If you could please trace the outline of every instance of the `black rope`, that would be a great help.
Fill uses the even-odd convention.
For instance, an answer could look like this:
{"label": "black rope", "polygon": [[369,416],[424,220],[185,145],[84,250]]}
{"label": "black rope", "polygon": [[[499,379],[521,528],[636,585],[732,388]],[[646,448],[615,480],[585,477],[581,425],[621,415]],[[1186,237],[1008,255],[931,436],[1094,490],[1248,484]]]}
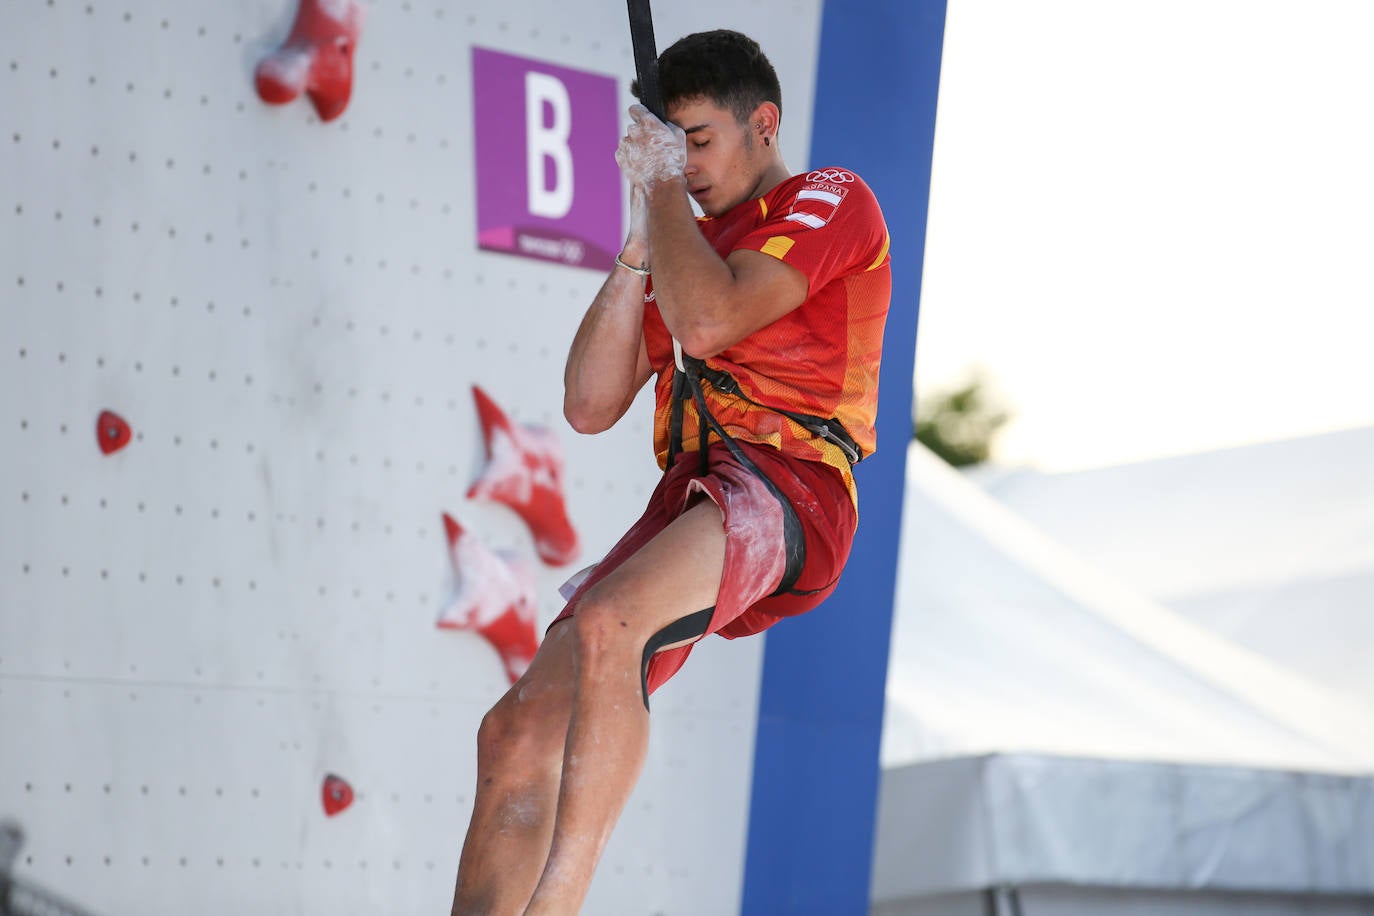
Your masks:
{"label": "black rope", "polygon": [[661,120],[666,120],[659,87],[657,53],[653,30],[652,15],[649,0],[627,0],[630,31],[640,98],[643,105]]}
{"label": "black rope", "polygon": [[669,444],[666,469],[671,469],[678,455],[682,449],[683,404],[686,397],[686,379],[685,374],[675,370],[672,380],[669,427]]}

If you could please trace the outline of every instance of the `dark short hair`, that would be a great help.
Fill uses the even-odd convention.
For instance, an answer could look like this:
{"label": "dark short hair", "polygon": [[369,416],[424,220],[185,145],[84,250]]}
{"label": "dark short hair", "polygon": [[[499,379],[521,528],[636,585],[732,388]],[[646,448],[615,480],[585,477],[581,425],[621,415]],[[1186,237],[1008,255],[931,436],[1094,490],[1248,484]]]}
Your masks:
{"label": "dark short hair", "polygon": [[[663,104],[666,110],[683,101],[703,98],[733,113],[738,123],[745,123],[760,103],[770,101],[782,111],[781,90],[775,70],[756,41],[734,30],[720,29],[686,35],[659,55],[659,81]],[[637,81],[633,81],[630,89],[637,98],[641,98]]]}

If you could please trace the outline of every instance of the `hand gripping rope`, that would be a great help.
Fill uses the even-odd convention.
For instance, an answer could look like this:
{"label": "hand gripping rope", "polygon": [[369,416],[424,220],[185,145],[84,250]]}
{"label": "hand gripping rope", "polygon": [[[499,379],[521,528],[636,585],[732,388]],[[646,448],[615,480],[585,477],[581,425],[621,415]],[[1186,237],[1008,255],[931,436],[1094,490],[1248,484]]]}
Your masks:
{"label": "hand gripping rope", "polygon": [[[805,564],[805,545],[800,522],[790,501],[748,456],[709,411],[702,387],[703,379],[719,391],[784,415],[819,437],[840,447],[852,465],[864,456],[839,421],[791,412],[755,402],[744,394],[735,379],[726,372],[709,367],[704,360],[685,354],[675,336],[673,340],[675,360],[670,415],[669,469],[682,449],[683,402],[692,398],[698,417],[698,442],[701,476],[708,474],[708,439],[713,431],[740,464],[760,479],[781,505],[783,516],[785,563],[782,579],[774,595],[815,593],[793,588]],[[647,109],[662,120],[667,120],[659,88],[657,55],[649,0],[626,0],[640,99]],[[651,659],[660,648],[701,638],[709,627],[714,608],[704,609],[673,622],[649,639],[644,650],[641,675],[644,703],[648,710],[647,670]]]}

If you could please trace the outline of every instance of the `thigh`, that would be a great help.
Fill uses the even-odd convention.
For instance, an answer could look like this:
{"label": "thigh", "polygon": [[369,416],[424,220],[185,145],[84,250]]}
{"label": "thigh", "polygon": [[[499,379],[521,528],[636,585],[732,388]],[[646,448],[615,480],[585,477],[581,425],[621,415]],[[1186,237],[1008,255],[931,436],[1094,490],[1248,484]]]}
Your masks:
{"label": "thigh", "polygon": [[696,502],[577,598],[579,618],[591,611],[640,644],[672,622],[716,604],[725,559],[726,538],[721,511],[713,501],[704,499]]}

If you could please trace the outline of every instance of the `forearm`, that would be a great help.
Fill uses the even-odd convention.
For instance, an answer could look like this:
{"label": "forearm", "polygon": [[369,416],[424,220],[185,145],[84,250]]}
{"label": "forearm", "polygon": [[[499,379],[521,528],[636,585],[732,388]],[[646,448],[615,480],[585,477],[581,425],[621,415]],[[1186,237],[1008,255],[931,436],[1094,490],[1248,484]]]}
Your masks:
{"label": "forearm", "polygon": [[679,179],[655,184],[648,194],[649,217],[648,230],[653,259],[655,301],[666,326],[688,354],[700,357],[712,355],[719,349],[719,342],[726,337],[733,312],[732,299],[735,277],[730,267],[713,249],[699,230],[686,191],[686,181]]}
{"label": "forearm", "polygon": [[[644,380],[641,376],[640,358],[643,336],[643,304],[644,282],[638,275],[618,267],[613,269],[584,316],[572,343],[565,368],[564,380],[565,388],[564,415],[578,432],[593,433],[607,429],[621,417]],[[637,266],[629,257],[635,256],[628,247],[624,256],[627,263]]]}

